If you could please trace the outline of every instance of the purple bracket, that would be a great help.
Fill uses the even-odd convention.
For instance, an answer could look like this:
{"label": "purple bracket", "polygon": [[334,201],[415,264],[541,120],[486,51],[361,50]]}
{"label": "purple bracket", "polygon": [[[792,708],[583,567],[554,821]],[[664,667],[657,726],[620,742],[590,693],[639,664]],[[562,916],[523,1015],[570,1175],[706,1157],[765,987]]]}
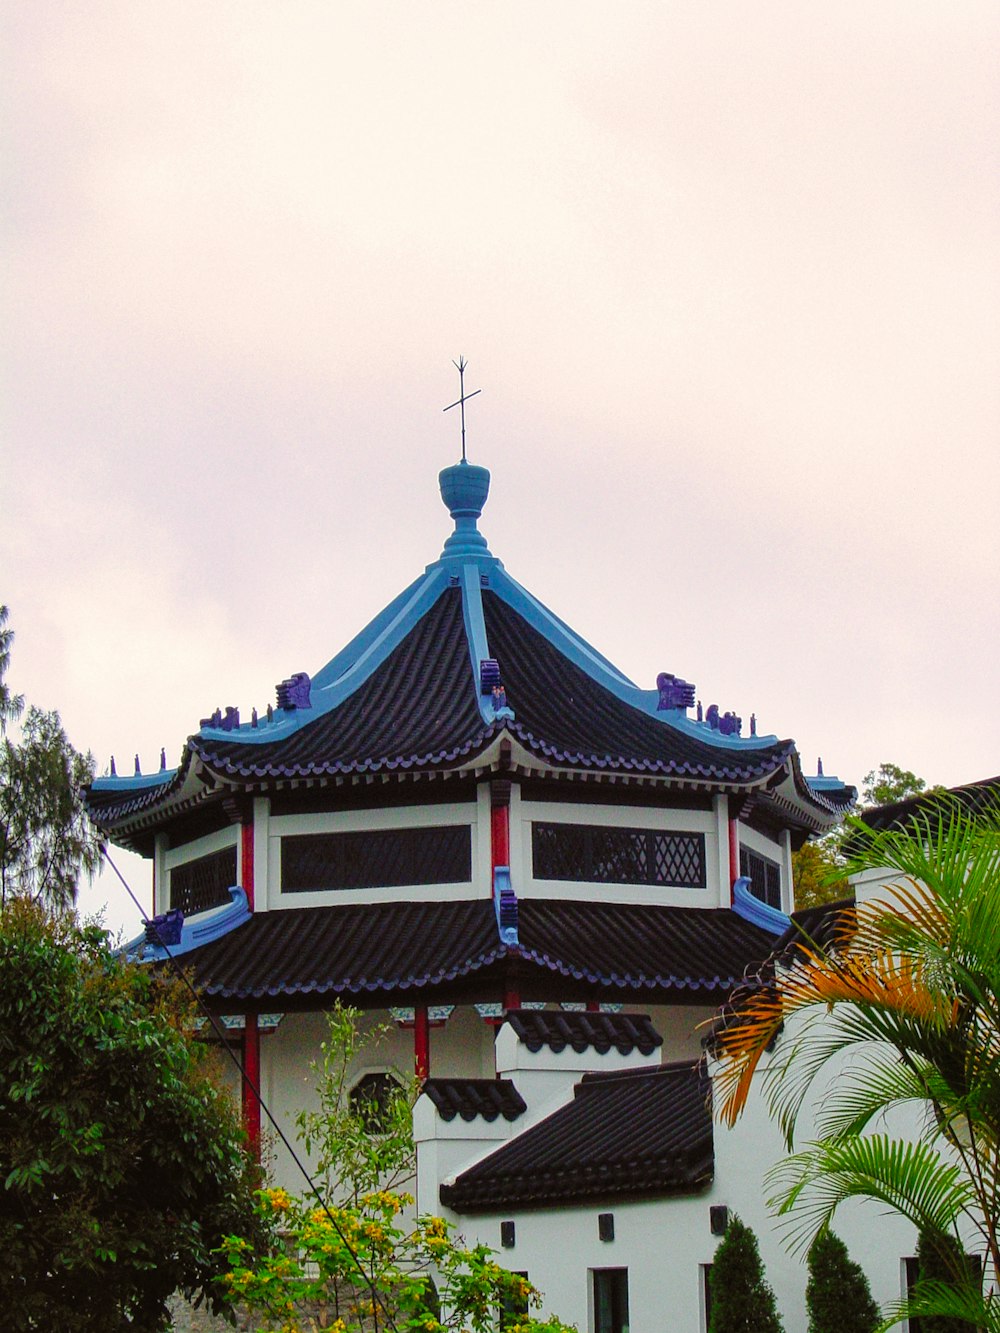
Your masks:
{"label": "purple bracket", "polygon": [[695,685],[667,672],[662,672],[657,677],[656,683],[659,694],[658,711],[680,708],[687,709],[695,704]]}
{"label": "purple bracket", "polygon": [[287,710],[299,708],[311,708],[310,694],[311,682],[310,676],[304,672],[297,672],[277,685],[276,690],[278,707]]}

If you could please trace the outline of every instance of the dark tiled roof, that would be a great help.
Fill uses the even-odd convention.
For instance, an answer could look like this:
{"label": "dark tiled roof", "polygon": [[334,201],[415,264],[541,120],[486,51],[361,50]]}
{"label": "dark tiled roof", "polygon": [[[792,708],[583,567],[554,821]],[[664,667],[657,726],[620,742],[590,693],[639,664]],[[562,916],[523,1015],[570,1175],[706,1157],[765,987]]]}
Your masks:
{"label": "dark tiled roof", "polygon": [[839,933],[853,921],[855,902],[853,896],[797,911],[791,915],[789,928],[774,942],[772,957],[773,961],[787,961],[797,954],[801,945],[826,949],[835,943]]}
{"label": "dark tiled roof", "polygon": [[739,782],[760,778],[780,768],[794,749],[791,740],[757,748],[733,749],[699,740],[618,699],[559,651],[547,639],[495,593],[484,591],[482,600],[491,653],[499,663],[508,702],[516,715],[509,728],[529,749],[556,762],[578,767],[646,772],[714,781]]}
{"label": "dark tiled roof", "polygon": [[1000,811],[1000,775],[950,789],[946,791],[931,791],[896,803],[858,812],[862,821],[871,828],[879,831],[891,828],[903,828],[915,818],[935,818],[945,814],[957,805],[969,813]]}
{"label": "dark tiled roof", "polygon": [[519,1039],[530,1050],[537,1053],[544,1045],[557,1053],[569,1046],[578,1054],[591,1048],[603,1055],[613,1048],[623,1055],[637,1049],[648,1058],[662,1043],[662,1038],[653,1027],[648,1015],[623,1013],[555,1012],[516,1010],[508,1013],[507,1018]]}
{"label": "dark tiled roof", "polygon": [[714,1167],[713,1129],[709,1103],[710,1085],[702,1065],[686,1063],[611,1074],[588,1075],[576,1086],[574,1100],[461,1174],[452,1185],[440,1187],[441,1203],[459,1212],[542,1207],[577,1201],[696,1192],[711,1180]]}
{"label": "dark tiled roof", "polygon": [[458,1114],[466,1122],[480,1117],[492,1123],[501,1115],[508,1121],[514,1121],[528,1108],[511,1080],[505,1079],[458,1079],[431,1078],[425,1081],[422,1089],[430,1098],[442,1119],[451,1122]]}
{"label": "dark tiled roof", "polygon": [[711,1001],[725,994],[768,955],[774,938],[729,910],[629,906],[530,899],[520,901],[520,950],[499,943],[494,906],[488,899],[447,902],[409,902],[301,908],[257,913],[248,924],[190,954],[198,986],[215,999],[254,1001],[278,996],[322,998],[340,995],[360,997],[441,986],[480,971],[510,955],[518,958],[522,969],[533,963],[543,972],[627,991],[679,991]]}
{"label": "dark tiled roof", "polygon": [[791,967],[803,960],[803,946],[829,950],[849,930],[854,919],[855,899],[848,898],[798,911],[792,914],[787,930],[773,942],[770,953],[756,970],[749,971],[744,982],[735,988],[719,1010],[703,1042],[711,1050],[718,1049],[720,1036],[725,1033],[737,1030],[743,1022],[743,1009],[747,1001],[765,991],[771,995],[775,1005],[780,1004],[778,966]]}
{"label": "dark tiled roof", "polygon": [[356,996],[437,985],[476,971],[503,956],[492,901],[484,899],[449,903],[429,902],[299,908],[258,913],[247,924],[189,956],[195,967],[194,981],[210,997],[250,1000],[281,996]]}
{"label": "dark tiled roof", "polygon": [[480,715],[464,624],[460,589],[448,588],[372,675],[337,707],[308,723],[288,738],[270,743],[253,743],[192,737],[192,747],[212,768],[236,777],[301,776],[427,767],[452,762],[482,747],[492,734]]}
{"label": "dark tiled roof", "polygon": [[756,967],[773,948],[773,936],[729,910],[525,898],[519,901],[519,934],[521,955],[550,970],[575,979],[632,990],[665,988],[704,992],[708,1002],[719,992],[725,992],[742,979],[748,966]]}

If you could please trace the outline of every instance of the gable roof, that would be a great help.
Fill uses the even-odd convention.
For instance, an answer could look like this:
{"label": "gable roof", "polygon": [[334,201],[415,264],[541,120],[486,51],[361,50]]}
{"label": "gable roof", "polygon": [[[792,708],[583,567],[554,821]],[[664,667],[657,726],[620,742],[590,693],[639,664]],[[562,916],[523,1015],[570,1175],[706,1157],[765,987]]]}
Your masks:
{"label": "gable roof", "polygon": [[709,1080],[701,1062],[685,1062],[608,1074],[588,1074],[575,1086],[574,1099],[459,1175],[453,1183],[440,1186],[441,1202],[458,1213],[544,1207],[592,1200],[653,1197],[673,1193],[694,1193],[706,1187],[714,1175],[714,1149]]}

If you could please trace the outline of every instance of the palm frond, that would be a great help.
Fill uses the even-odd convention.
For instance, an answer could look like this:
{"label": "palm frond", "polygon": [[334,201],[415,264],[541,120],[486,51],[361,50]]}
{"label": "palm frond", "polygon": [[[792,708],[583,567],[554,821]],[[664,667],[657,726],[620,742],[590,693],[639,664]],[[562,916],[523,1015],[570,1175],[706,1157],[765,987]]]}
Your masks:
{"label": "palm frond", "polygon": [[970,1283],[959,1287],[940,1282],[921,1281],[907,1299],[893,1303],[883,1311],[883,1319],[875,1333],[884,1333],[906,1320],[923,1317],[942,1316],[966,1321],[971,1327],[985,1333],[1000,1333],[1000,1300],[995,1293],[985,1294]]}
{"label": "palm frond", "polygon": [[959,1168],[925,1143],[898,1140],[885,1135],[859,1135],[830,1142],[816,1142],[776,1165],[767,1176],[767,1183],[774,1191],[767,1204],[789,1222],[783,1229],[793,1251],[805,1252],[816,1234],[827,1227],[840,1204],[853,1197],[883,1204],[911,1221],[918,1229],[950,1232],[954,1219],[974,1202],[972,1189]]}

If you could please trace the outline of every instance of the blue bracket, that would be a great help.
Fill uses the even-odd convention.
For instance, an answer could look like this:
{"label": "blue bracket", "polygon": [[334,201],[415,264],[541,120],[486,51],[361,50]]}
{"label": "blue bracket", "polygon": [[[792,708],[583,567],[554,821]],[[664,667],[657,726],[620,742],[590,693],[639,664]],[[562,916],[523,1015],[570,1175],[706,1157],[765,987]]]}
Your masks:
{"label": "blue bracket", "polygon": [[[170,957],[175,958],[218,939],[250,920],[252,915],[244,888],[237,886],[229,887],[230,903],[213,911],[201,913],[182,921],[178,943],[152,943],[149,935],[154,934],[159,919],[154,919],[143,933],[124,946],[119,952],[130,961],[143,963],[165,961]],[[162,930],[161,939],[167,933]]]}
{"label": "blue bracket", "polygon": [[500,942],[506,946],[519,947],[518,928],[518,900],[512,886],[509,866],[498,866],[494,868],[493,883],[493,896]]}
{"label": "blue bracket", "polygon": [[791,921],[788,915],[756,898],[750,891],[750,877],[740,877],[735,880],[733,887],[733,910],[745,920],[775,935],[781,935],[789,928]]}

